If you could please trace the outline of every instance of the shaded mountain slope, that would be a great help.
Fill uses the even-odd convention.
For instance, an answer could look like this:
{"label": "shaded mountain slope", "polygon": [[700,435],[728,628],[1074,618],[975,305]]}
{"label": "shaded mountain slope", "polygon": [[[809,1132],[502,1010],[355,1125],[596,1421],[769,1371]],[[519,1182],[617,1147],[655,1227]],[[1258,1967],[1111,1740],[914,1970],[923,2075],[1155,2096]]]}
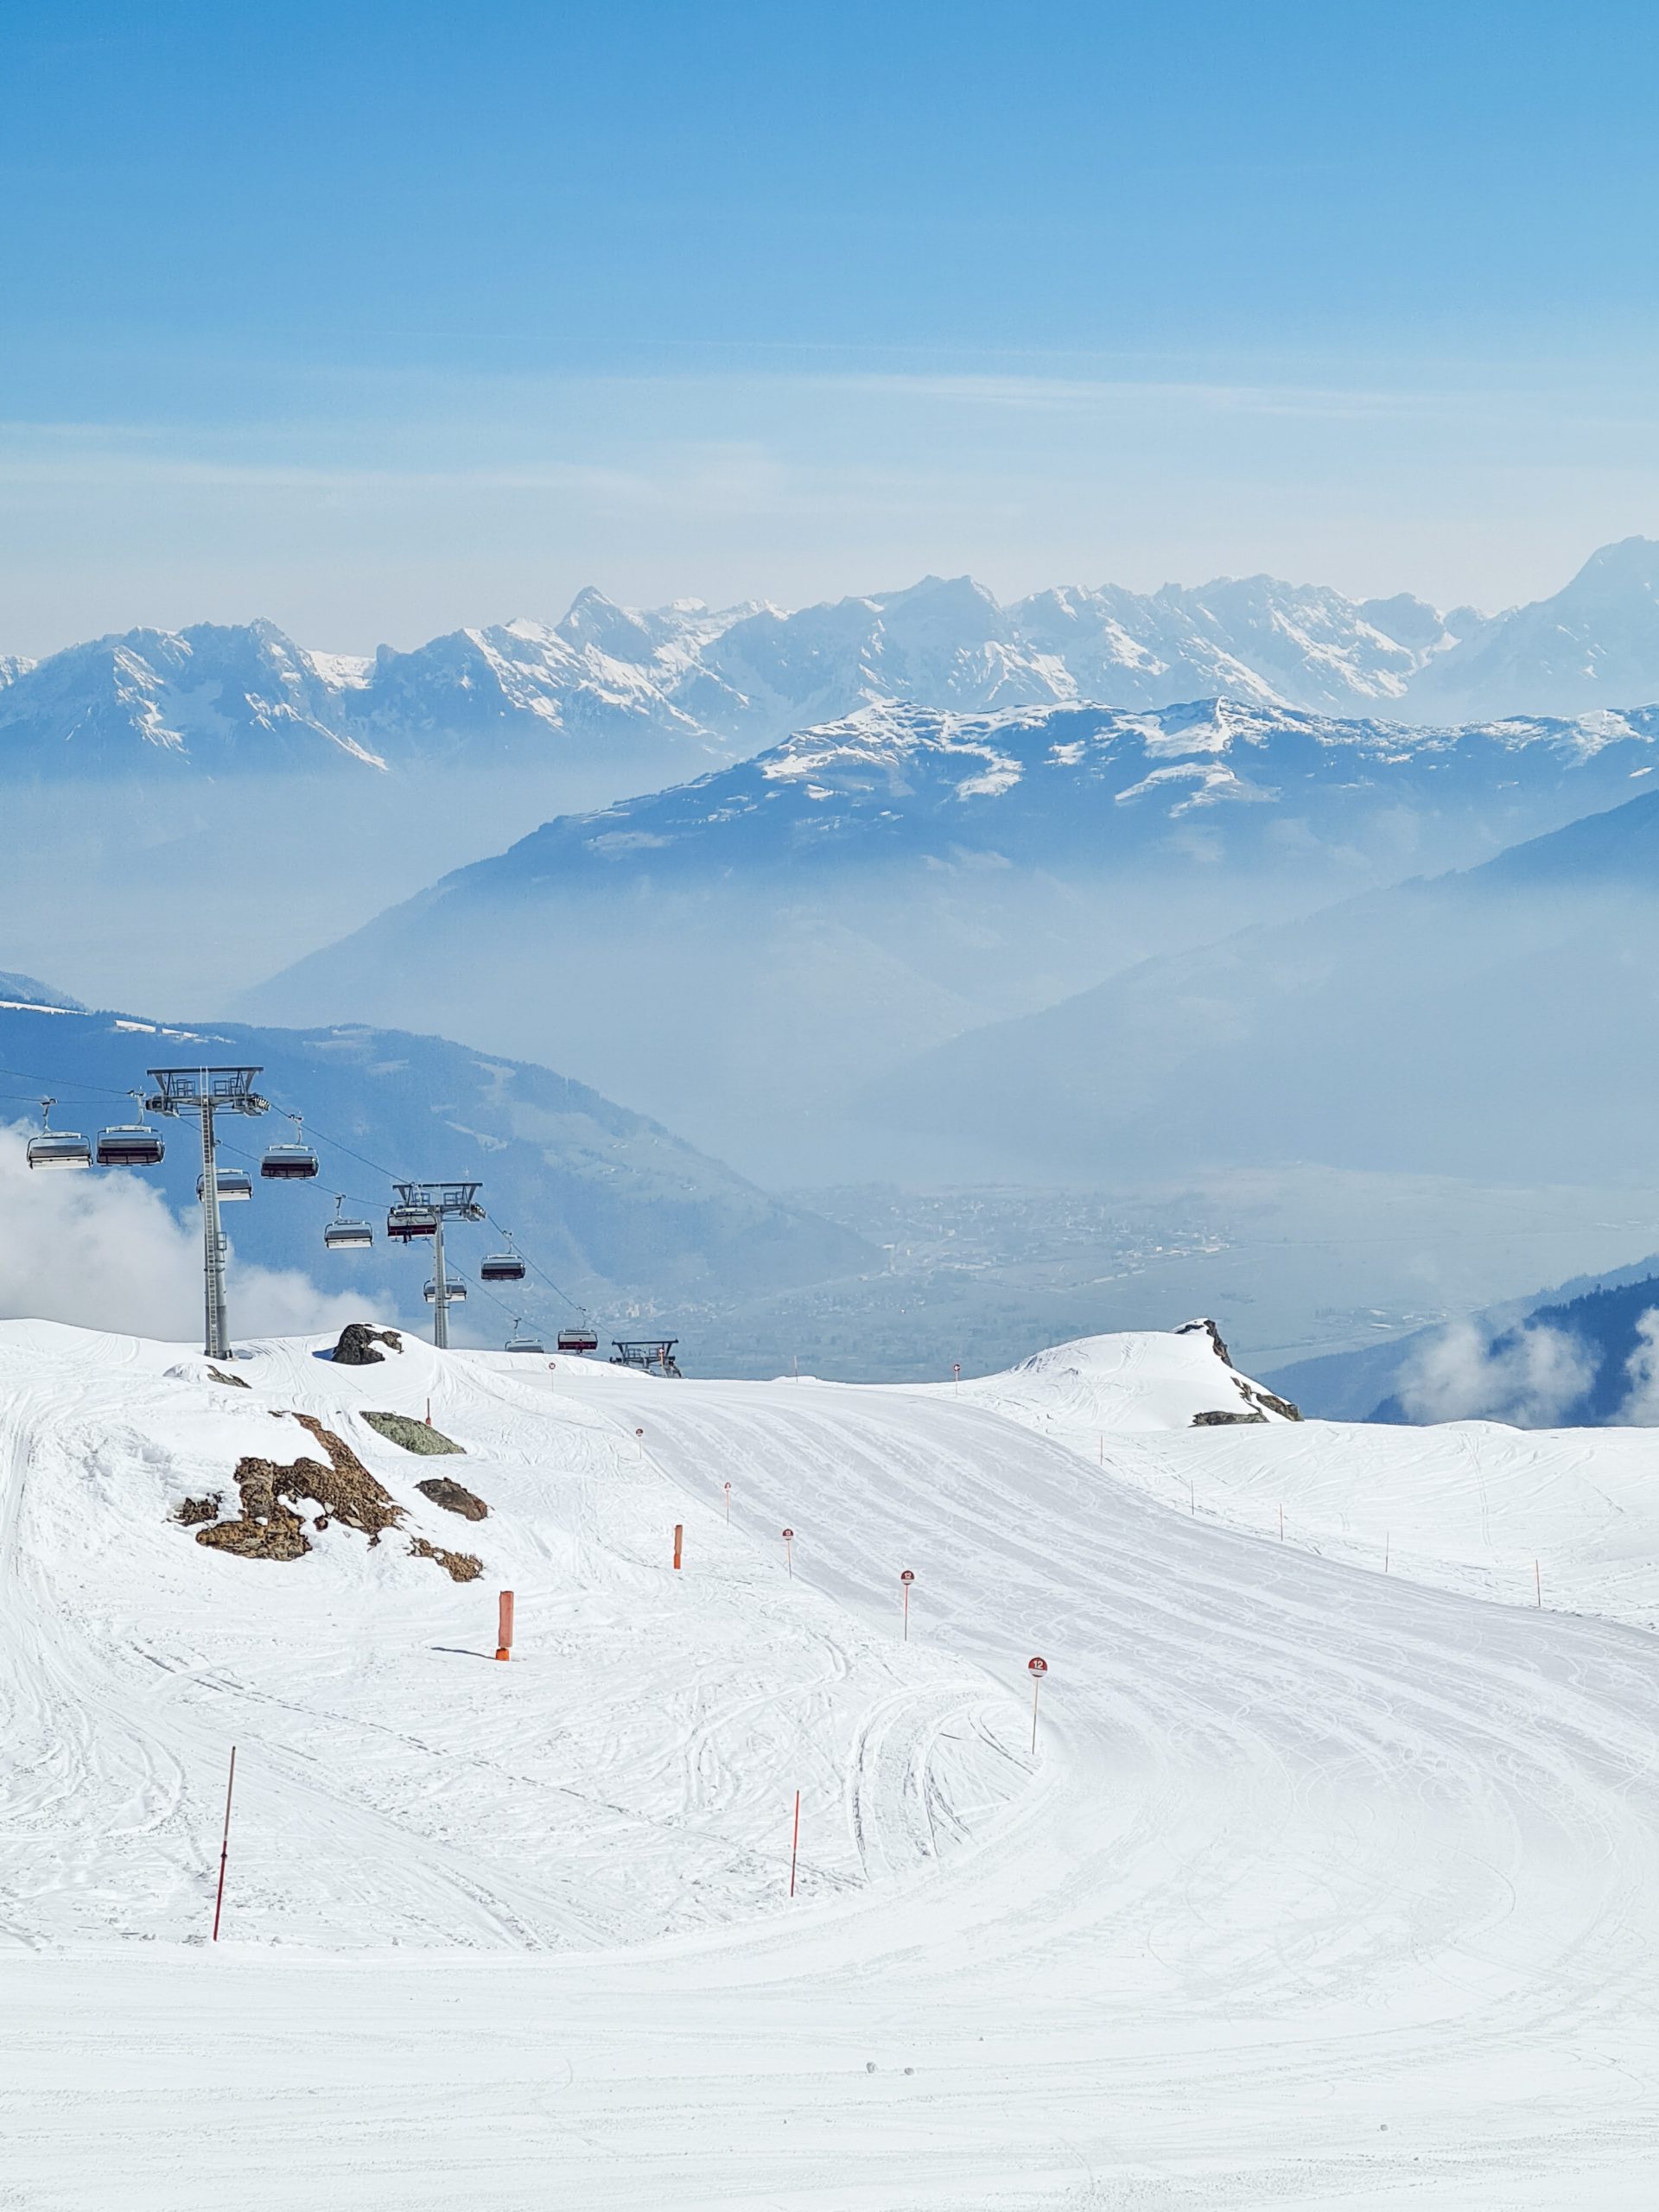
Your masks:
{"label": "shaded mountain slope", "polygon": [[[261,1085],[275,1107],[303,1114],[323,1166],[315,1185],[265,1186],[226,1217],[238,1250],[269,1265],[295,1266],[340,1288],[367,1271],[404,1285],[408,1311],[420,1313],[420,1258],[381,1246],[360,1261],[324,1255],[321,1236],[337,1190],[351,1194],[347,1211],[373,1216],[391,1201],[390,1182],[368,1162],[402,1178],[480,1176],[490,1212],[518,1234],[539,1265],[580,1299],[761,1293],[856,1270],[875,1257],[853,1233],[771,1197],[652,1122],[540,1065],[485,1057],[439,1038],[363,1027],[292,1032],[230,1025],[168,1028],[105,1014],[73,1015],[0,1007],[0,1056],[11,1121],[29,1115],[22,1084],[31,1078],[61,1098],[55,1121],[86,1131],[132,1116],[126,1092],[143,1084],[147,1068],[207,1060],[262,1065]],[[167,1160],[156,1176],[177,1209],[193,1206],[197,1166],[188,1123],[170,1133]],[[276,1115],[224,1128],[226,1165],[251,1166],[264,1144],[288,1132]],[[543,1281],[536,1279],[499,1294],[553,1326],[569,1313]],[[457,1237],[453,1264],[475,1279],[479,1255],[499,1236],[479,1230]],[[501,1329],[493,1309],[480,1311],[486,1337]]]}
{"label": "shaded mountain slope", "polygon": [[1193,952],[1148,962],[1071,1001],[941,1046],[872,1094],[871,1115],[907,1128],[931,1126],[946,1113],[997,1155],[1060,1172],[1105,1174],[1185,1161],[1324,1164],[1571,1180],[1586,1155],[1659,1156],[1659,1134],[1637,1109],[1659,1076],[1659,792],[1534,840],[1474,870],[1384,889],[1284,925],[1248,931]]}
{"label": "shaded mountain slope", "polygon": [[1426,731],[1267,710],[1223,699],[1145,714],[1067,707],[976,715],[874,708],[683,785],[548,823],[499,856],[467,868],[236,1001],[238,1013],[292,1022],[361,1016],[435,1025],[490,1048],[558,1058],[606,1090],[633,1098],[715,1149],[740,1152],[767,1173],[823,1179],[825,1134],[857,1087],[925,1046],[1069,995],[1149,955],[1219,938],[1243,911],[1275,919],[1414,870],[1485,858],[1514,837],[1569,819],[1653,771],[1659,713]]}

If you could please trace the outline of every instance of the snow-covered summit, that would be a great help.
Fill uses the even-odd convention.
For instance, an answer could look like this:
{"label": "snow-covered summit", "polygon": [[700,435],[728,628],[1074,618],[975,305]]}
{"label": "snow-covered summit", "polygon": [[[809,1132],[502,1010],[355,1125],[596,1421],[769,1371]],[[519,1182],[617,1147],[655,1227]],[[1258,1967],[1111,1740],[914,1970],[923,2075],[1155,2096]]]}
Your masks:
{"label": "snow-covered summit", "polygon": [[1166,843],[1172,826],[1188,823],[1245,849],[1270,846],[1269,823],[1295,823],[1294,833],[1362,853],[1372,834],[1387,835],[1392,861],[1409,819],[1459,829],[1453,807],[1471,803],[1483,823],[1516,835],[1628,795],[1631,773],[1652,772],[1659,743],[1659,709],[1426,728],[1371,719],[1340,720],[1223,696],[1154,709],[1031,705],[975,714],[895,703],[866,705],[837,721],[799,731],[765,752],[682,785],[548,823],[510,850],[452,879],[453,889],[533,878],[594,868],[613,880],[623,871],[715,873],[734,865],[797,868],[844,859],[987,852],[1046,865],[1080,857],[1085,866]]}
{"label": "snow-covered summit", "polygon": [[1043,1430],[1052,1428],[1068,1435],[1258,1425],[1300,1420],[1296,1408],[1235,1369],[1215,1322],[1201,1319],[1173,1332],[1120,1332],[1084,1338],[1043,1350],[1007,1372],[963,1383],[962,1391],[977,1403]]}
{"label": "snow-covered summit", "polygon": [[302,649],[268,623],[136,632],[69,648],[40,663],[0,662],[0,773],[105,772],[137,755],[215,766],[282,758],[278,737],[391,767],[437,753],[579,742],[657,751],[690,766],[771,745],[792,732],[899,702],[970,715],[1081,703],[1152,712],[1220,694],[1263,711],[1429,723],[1641,708],[1659,698],[1659,545],[1634,538],[1603,550],[1554,597],[1488,619],[1465,607],[1445,613],[1408,594],[1363,600],[1262,575],[1137,593],[1120,587],[1054,586],[1006,605],[966,575],[790,609],[760,601],[716,609],[684,598],[653,609],[625,607],[589,586],[556,623],[525,619],[460,630],[406,652],[384,645],[372,659]]}

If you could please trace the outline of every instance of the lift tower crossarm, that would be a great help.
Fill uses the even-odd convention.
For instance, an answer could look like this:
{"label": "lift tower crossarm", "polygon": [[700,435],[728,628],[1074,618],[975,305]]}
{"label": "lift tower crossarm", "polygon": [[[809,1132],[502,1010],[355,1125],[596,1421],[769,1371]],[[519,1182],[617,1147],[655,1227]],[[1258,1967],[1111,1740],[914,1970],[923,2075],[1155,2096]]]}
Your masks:
{"label": "lift tower crossarm", "polygon": [[447,1219],[477,1224],[486,1218],[484,1208],[476,1202],[481,1179],[464,1179],[396,1183],[394,1186],[401,1207],[425,1209],[434,1218],[434,1267],[433,1271],[434,1347],[448,1348],[448,1307],[452,1300],[445,1268],[443,1230]]}

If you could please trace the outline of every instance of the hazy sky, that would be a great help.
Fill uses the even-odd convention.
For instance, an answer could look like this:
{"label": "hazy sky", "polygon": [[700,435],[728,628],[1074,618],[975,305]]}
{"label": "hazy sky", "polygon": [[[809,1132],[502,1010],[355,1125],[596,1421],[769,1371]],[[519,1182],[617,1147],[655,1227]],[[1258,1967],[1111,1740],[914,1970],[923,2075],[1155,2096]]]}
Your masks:
{"label": "hazy sky", "polygon": [[1625,4],[95,4],[0,0],[0,650],[38,651],[112,627],[267,613],[315,645],[351,650],[520,613],[552,617],[588,581],[622,598],[804,599],[969,569],[1005,595],[1061,579],[1152,585],[1249,570],[1493,605],[1554,589],[1599,542],[1659,529],[1659,139],[1651,124],[1659,12]]}

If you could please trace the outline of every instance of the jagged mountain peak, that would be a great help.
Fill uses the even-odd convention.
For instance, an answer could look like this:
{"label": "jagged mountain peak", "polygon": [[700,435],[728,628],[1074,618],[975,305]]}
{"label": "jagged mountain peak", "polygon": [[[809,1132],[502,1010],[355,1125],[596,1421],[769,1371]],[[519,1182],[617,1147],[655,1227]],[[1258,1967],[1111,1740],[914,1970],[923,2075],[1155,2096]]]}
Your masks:
{"label": "jagged mountain peak", "polygon": [[246,728],[245,760],[275,757],[267,734],[298,721],[342,757],[397,760],[431,753],[594,741],[656,748],[666,768],[730,757],[885,702],[969,712],[1087,703],[1147,712],[1218,696],[1264,709],[1439,725],[1640,707],[1659,696],[1659,542],[1637,536],[1601,548],[1555,596],[1489,618],[1465,606],[1446,613],[1408,593],[1356,601],[1325,585],[1289,582],[1264,572],[1140,594],[1119,586],[1054,585],[1005,605],[970,575],[927,575],[912,585],[786,609],[764,601],[713,609],[696,599],[636,608],[586,586],[556,624],[529,620],[461,628],[406,652],[383,645],[371,662],[307,652],[270,621],[136,630],[86,642],[35,664],[0,663],[0,773],[105,771],[120,754],[200,760],[205,729]]}

